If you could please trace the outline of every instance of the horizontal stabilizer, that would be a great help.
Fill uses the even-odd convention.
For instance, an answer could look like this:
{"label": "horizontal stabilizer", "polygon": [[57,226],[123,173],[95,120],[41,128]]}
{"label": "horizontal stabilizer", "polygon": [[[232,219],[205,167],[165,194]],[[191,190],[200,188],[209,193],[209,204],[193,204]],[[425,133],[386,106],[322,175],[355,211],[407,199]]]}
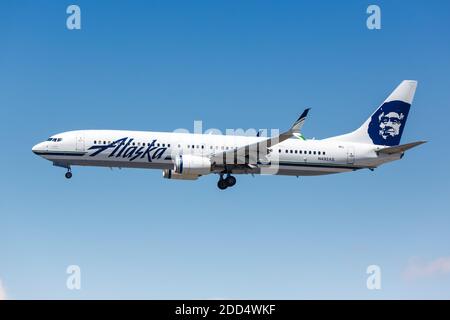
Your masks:
{"label": "horizontal stabilizer", "polygon": [[416,141],[418,142],[414,142],[396,146],[390,147],[385,148],[377,151],[377,153],[392,154],[401,153],[417,146],[427,142],[428,141]]}

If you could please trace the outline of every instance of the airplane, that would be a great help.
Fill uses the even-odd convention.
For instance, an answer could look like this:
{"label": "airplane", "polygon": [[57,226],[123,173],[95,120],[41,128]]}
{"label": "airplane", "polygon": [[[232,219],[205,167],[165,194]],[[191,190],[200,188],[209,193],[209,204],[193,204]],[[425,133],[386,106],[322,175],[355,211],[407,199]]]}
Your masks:
{"label": "airplane", "polygon": [[406,151],[427,141],[421,141],[399,144],[417,86],[417,80],[404,80],[398,86],[363,124],[357,129],[349,133],[319,140],[306,138],[302,135],[301,130],[310,109],[305,110],[290,128],[284,132],[270,137],[261,136],[260,132],[255,136],[220,135],[189,133],[109,130],[87,130],[69,131],[54,135],[32,147],[32,152],[50,161],[56,166],[66,169],[65,177],[69,180],[72,176],[72,166],[89,166],[131,168],[160,169],[164,179],[193,180],[212,173],[219,175],[218,188],[224,190],[237,184],[234,175],[243,174],[270,174],[294,176],[312,176],[354,171],[362,169],[373,170],[383,164],[401,159]]}

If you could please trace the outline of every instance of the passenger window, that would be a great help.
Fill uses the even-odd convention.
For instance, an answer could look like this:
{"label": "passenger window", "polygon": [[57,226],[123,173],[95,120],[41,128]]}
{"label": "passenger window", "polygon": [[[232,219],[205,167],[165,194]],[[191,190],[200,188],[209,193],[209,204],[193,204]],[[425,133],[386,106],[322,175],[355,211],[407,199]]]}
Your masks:
{"label": "passenger window", "polygon": [[325,152],[323,152],[323,155],[325,155]]}
{"label": "passenger window", "polygon": [[316,155],[316,151],[314,151],[313,154]]}

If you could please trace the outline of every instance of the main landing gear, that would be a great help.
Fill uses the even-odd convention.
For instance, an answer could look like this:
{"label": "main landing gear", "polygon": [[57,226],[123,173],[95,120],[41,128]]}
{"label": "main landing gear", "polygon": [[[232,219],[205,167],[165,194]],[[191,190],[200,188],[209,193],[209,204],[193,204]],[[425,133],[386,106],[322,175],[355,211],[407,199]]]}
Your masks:
{"label": "main landing gear", "polygon": [[218,182],[217,185],[220,190],[225,190],[226,188],[234,186],[236,183],[236,179],[235,177],[230,175],[231,174],[227,174],[226,178],[223,178],[223,174],[221,174]]}

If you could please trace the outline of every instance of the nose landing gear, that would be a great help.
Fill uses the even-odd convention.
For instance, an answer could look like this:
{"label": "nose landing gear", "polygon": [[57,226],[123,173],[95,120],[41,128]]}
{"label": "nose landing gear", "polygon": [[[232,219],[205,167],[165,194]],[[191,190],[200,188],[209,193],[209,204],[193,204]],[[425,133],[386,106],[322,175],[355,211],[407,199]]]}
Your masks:
{"label": "nose landing gear", "polygon": [[53,162],[53,165],[57,167],[60,167],[68,170],[67,171],[65,174],[65,178],[67,179],[70,179],[72,176],[71,168],[69,164],[65,163]]}
{"label": "nose landing gear", "polygon": [[70,179],[72,177],[72,173],[70,167],[67,172],[65,174],[65,178]]}
{"label": "nose landing gear", "polygon": [[223,178],[223,174],[221,174],[218,182],[217,185],[220,190],[225,190],[226,188],[234,186],[236,183],[236,178],[228,173],[226,178]]}

